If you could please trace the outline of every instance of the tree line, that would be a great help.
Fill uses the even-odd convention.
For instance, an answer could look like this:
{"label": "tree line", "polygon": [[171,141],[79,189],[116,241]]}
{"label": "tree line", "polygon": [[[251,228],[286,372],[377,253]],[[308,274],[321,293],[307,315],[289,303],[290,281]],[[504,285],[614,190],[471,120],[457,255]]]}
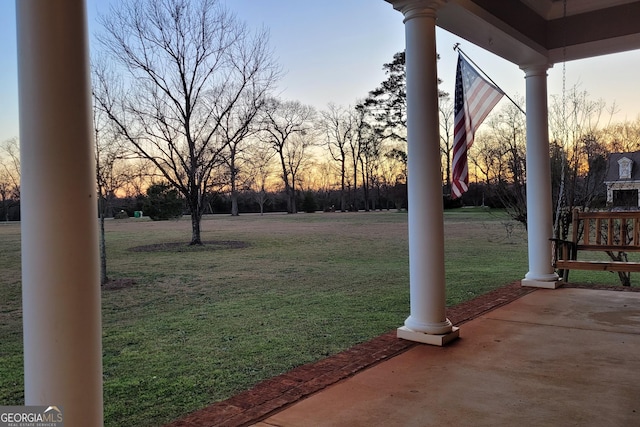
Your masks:
{"label": "tree line", "polygon": [[[151,184],[165,185],[176,191],[192,221],[191,244],[200,244],[200,222],[203,214],[277,211],[295,212],[312,209],[346,211],[406,207],[407,154],[406,149],[406,104],[404,52],[397,53],[383,68],[387,78],[353,106],[328,105],[322,112],[295,100],[280,99],[275,93],[282,71],[272,55],[267,29],[251,29],[217,0],[149,0],[114,4],[99,20],[102,28],[96,36],[99,48],[92,59],[97,178],[101,217],[110,216],[121,209],[141,210]],[[550,107],[551,151],[554,199],[559,219],[573,206],[599,206],[605,202],[603,179],[607,154],[614,151],[636,151],[640,142],[640,122],[612,123],[615,105],[608,110],[603,101],[590,100],[587,92],[574,87],[561,97],[552,97]],[[469,153],[470,191],[460,200],[451,201],[449,184],[453,131],[453,104],[450,94],[440,92],[440,111],[443,200],[446,206],[475,205],[506,207],[515,219],[526,224],[525,116],[513,105],[506,105],[490,115]],[[19,207],[19,160],[16,140],[3,142],[0,159],[0,195],[2,219],[11,219]],[[566,220],[558,229],[568,227]]]}

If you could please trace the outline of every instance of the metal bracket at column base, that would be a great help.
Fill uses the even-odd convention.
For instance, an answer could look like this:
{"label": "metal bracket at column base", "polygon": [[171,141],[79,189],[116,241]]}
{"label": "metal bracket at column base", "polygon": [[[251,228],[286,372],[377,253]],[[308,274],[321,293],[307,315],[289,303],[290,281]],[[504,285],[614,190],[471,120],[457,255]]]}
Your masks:
{"label": "metal bracket at column base", "polygon": [[446,334],[429,334],[422,332],[414,331],[404,326],[397,328],[397,337],[403,339],[438,346],[443,346],[459,337],[459,327],[452,327],[452,331]]}
{"label": "metal bracket at column base", "polygon": [[546,281],[542,280],[528,279],[521,279],[521,286],[526,287],[532,287],[550,289],[555,289],[559,287],[563,282],[559,280]]}

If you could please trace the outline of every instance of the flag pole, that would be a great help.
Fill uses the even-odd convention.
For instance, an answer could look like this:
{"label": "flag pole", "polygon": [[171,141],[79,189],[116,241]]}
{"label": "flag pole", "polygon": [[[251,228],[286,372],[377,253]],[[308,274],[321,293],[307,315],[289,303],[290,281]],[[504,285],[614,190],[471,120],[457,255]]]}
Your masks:
{"label": "flag pole", "polygon": [[499,85],[493,81],[489,75],[487,74],[459,47],[461,43],[455,43],[453,49],[454,51],[458,51],[461,54],[470,62],[474,65],[476,69],[480,71],[493,85],[502,91],[509,100],[526,116],[525,112],[505,91],[501,89]]}

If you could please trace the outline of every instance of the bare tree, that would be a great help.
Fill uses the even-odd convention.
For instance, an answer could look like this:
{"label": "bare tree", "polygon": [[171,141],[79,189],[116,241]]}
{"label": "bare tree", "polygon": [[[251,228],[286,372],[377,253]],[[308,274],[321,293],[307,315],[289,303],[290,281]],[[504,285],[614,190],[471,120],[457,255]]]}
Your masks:
{"label": "bare tree", "polygon": [[[359,205],[358,177],[359,167],[361,163],[363,153],[366,148],[366,144],[369,142],[368,137],[365,132],[365,129],[369,128],[364,121],[364,115],[356,109],[350,109],[348,112],[348,122],[353,130],[350,134],[351,137],[348,140],[348,146],[350,154],[352,179],[354,189],[352,203],[354,209],[359,210]],[[365,202],[365,210],[367,210],[365,183],[363,179],[363,190]]]}
{"label": "bare tree", "polygon": [[215,181],[212,176],[223,161],[223,153],[229,141],[220,137],[223,122],[249,104],[257,104],[277,78],[279,71],[268,48],[268,34],[264,30],[253,34],[216,0],[142,0],[134,2],[122,2],[112,7],[109,14],[100,18],[105,32],[98,37],[100,45],[122,72],[119,79],[123,86],[113,85],[104,73],[98,72],[96,91],[98,103],[139,155],[150,160],[162,176],[184,196],[191,215],[192,231],[191,244],[201,244],[200,225],[205,206],[203,200]]}
{"label": "bare tree", "polygon": [[128,159],[126,171],[128,176],[126,181],[120,189],[126,198],[139,198],[143,196],[146,190],[151,183],[162,179],[162,177],[156,170],[154,165],[147,158],[136,157],[138,158]]}
{"label": "bare tree", "polygon": [[453,146],[453,140],[454,104],[450,97],[447,95],[439,97],[440,129],[440,138],[441,142],[440,146],[441,154],[444,159],[445,168],[444,169],[445,176],[443,181],[445,184],[445,193],[450,195],[451,187],[450,181],[451,179],[451,158]]}
{"label": "bare tree", "polygon": [[610,152],[631,152],[640,150],[640,117],[633,121],[626,121],[619,123],[611,124],[605,128],[600,132],[601,138],[607,145]]}
{"label": "bare tree", "polygon": [[499,115],[495,116],[491,124],[498,140],[506,150],[506,163],[510,181],[509,185],[500,185],[497,189],[497,194],[513,219],[521,223],[526,227],[527,223],[526,182],[526,120],[520,109],[513,104],[507,104],[501,111]]}
{"label": "bare tree", "polygon": [[505,181],[508,174],[506,164],[506,149],[493,134],[484,132],[478,134],[469,154],[469,162],[474,165],[474,170],[478,172],[476,179],[482,179],[487,187],[498,185]]}
{"label": "bare tree", "polygon": [[275,154],[271,147],[258,141],[255,141],[249,148],[249,154],[247,158],[247,164],[249,168],[250,175],[252,178],[249,183],[249,187],[255,192],[255,199],[260,208],[260,215],[264,215],[264,206],[268,200],[267,193],[268,180],[273,172],[273,166],[272,161]]}
{"label": "bare tree", "polygon": [[354,176],[357,177],[358,169],[358,165],[361,176],[363,198],[365,211],[376,208],[371,205],[371,195],[370,190],[372,185],[375,157],[378,157],[376,150],[379,140],[371,125],[366,120],[366,113],[358,104],[352,112],[352,116],[355,130],[352,144],[352,155],[354,163]]}
{"label": "bare tree", "polygon": [[9,221],[9,209],[12,204],[18,202],[20,198],[20,159],[18,138],[12,138],[4,141],[0,146],[0,199],[2,205],[5,221]]}
{"label": "bare tree", "polygon": [[[228,99],[227,104],[234,106],[220,123],[219,134],[222,142],[226,148],[224,158],[228,168],[230,189],[232,205],[231,214],[236,217],[239,213],[238,208],[238,188],[243,150],[243,146],[248,139],[260,130],[257,116],[266,104],[268,93],[278,74],[274,67],[270,76],[270,81],[260,85],[255,82],[234,103]],[[255,43],[251,46],[263,48],[260,44]],[[235,92],[230,95],[236,96]]]}
{"label": "bare tree", "polygon": [[273,98],[268,101],[263,120],[264,138],[276,152],[281,168],[282,178],[287,199],[287,213],[297,213],[296,200],[296,181],[298,172],[306,157],[308,148],[313,144],[313,127],[312,122],[315,113],[312,107],[304,105],[297,101],[281,101]]}
{"label": "bare tree", "polygon": [[374,125],[371,124],[370,119],[371,113],[364,102],[356,105],[355,110],[357,137],[356,135],[359,146],[359,155],[360,169],[362,176],[364,198],[365,200],[365,210],[371,209],[375,209],[376,203],[375,199],[379,200],[381,195],[381,182],[380,178],[382,145],[384,140]]}
{"label": "bare tree", "polygon": [[351,116],[347,110],[334,104],[328,104],[328,110],[320,113],[319,127],[325,137],[324,145],[326,146],[331,157],[338,165],[340,172],[340,209],[342,212],[346,211],[347,199],[346,183],[347,175],[348,150],[350,145],[353,145],[354,136],[354,124]]}
{"label": "bare tree", "polygon": [[501,110],[489,116],[486,130],[477,135],[475,143],[470,152],[470,162],[475,165],[478,171],[482,173],[493,192],[512,218],[526,226],[526,158],[526,130],[525,117],[515,104],[507,104]]}
{"label": "bare tree", "polygon": [[[593,199],[593,193],[583,186],[584,182],[584,172],[589,170],[589,162],[593,160],[594,149],[596,145],[594,139],[605,113],[605,102],[601,100],[595,100],[590,99],[588,92],[580,89],[579,85],[575,85],[561,97],[553,97],[550,110],[550,129],[552,139],[560,144],[564,160],[564,167],[561,173],[562,193],[557,196],[563,202],[558,204],[558,199],[554,200],[556,208],[570,212],[574,206],[589,206]],[[567,229],[570,218],[564,217],[565,224],[559,226],[563,229]]]}
{"label": "bare tree", "polygon": [[105,230],[105,217],[110,215],[117,192],[123,188],[129,180],[131,175],[128,169],[127,151],[118,131],[105,113],[99,109],[94,104],[93,115],[95,146],[96,174],[98,201],[99,226],[100,266],[100,280],[102,286],[108,282]]}

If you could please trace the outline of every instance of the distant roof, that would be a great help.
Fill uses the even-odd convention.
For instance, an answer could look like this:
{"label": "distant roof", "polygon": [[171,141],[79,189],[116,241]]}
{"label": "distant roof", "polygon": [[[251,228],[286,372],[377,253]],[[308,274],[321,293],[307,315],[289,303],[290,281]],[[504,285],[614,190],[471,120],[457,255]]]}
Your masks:
{"label": "distant roof", "polygon": [[625,157],[633,161],[631,172],[631,179],[624,179],[624,181],[640,181],[640,150],[635,152],[621,153],[610,153],[608,160],[608,167],[607,174],[605,178],[605,182],[610,181],[620,181],[618,161]]}

